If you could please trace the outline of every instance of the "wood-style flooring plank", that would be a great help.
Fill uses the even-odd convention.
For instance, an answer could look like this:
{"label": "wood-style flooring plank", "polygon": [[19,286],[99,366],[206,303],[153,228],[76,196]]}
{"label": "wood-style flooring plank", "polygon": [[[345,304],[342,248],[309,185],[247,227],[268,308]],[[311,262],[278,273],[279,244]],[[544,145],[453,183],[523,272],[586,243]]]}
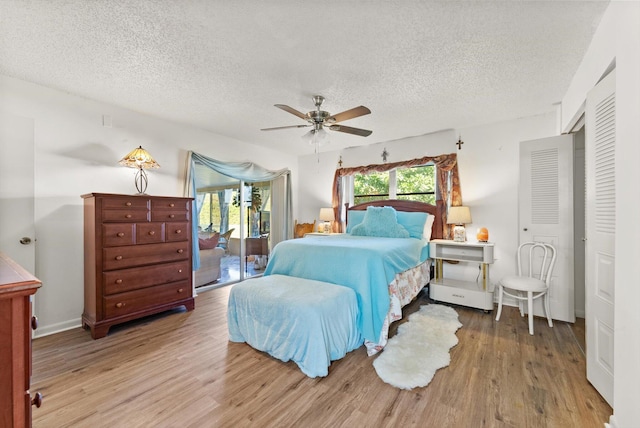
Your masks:
{"label": "wood-style flooring plank", "polygon": [[[66,427],[328,427],[351,426],[382,427],[602,427],[613,411],[587,381],[585,359],[578,340],[568,323],[557,322],[550,329],[544,319],[535,319],[535,336],[529,336],[527,322],[515,308],[504,308],[501,320],[496,322],[493,314],[456,306],[463,327],[456,332],[460,342],[452,349],[450,366],[437,371],[429,386],[408,391],[390,386],[379,379],[363,346],[332,364],[326,378],[307,378],[293,362],[284,363],[246,345],[228,342],[226,310],[230,286],[200,293],[193,312],[176,310],[114,327],[107,337],[95,341],[80,328],[34,340],[32,392],[41,391],[44,396],[42,408],[33,408],[33,428]],[[430,303],[424,293],[404,309],[404,320],[392,325],[392,336],[409,314]]]}

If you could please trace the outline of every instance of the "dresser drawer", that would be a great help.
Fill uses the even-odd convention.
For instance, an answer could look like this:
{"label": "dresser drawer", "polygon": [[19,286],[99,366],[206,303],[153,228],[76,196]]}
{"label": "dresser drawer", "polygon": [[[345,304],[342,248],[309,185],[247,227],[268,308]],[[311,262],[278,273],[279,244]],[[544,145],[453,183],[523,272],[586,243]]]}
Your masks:
{"label": "dresser drawer", "polygon": [[128,210],[124,209],[122,210],[104,210],[102,213],[102,217],[103,221],[108,222],[138,222],[149,221],[149,211],[145,210],[136,210],[130,209]]}
{"label": "dresser drawer", "polygon": [[165,223],[165,233],[166,241],[184,241],[188,240],[189,232],[189,224],[186,222],[179,222],[175,223]]}
{"label": "dresser drawer", "polygon": [[140,223],[136,225],[136,244],[145,244],[160,243],[165,241],[165,223]]}
{"label": "dresser drawer", "polygon": [[188,211],[171,211],[167,210],[165,211],[161,210],[151,211],[151,221],[156,222],[161,222],[174,221],[181,222],[188,221],[189,217],[188,215]]}
{"label": "dresser drawer", "polygon": [[104,295],[116,294],[119,293],[182,280],[189,280],[191,267],[191,262],[187,260],[180,262],[176,262],[158,265],[105,272],[103,273]]}
{"label": "dresser drawer", "polygon": [[191,208],[191,200],[183,200],[161,199],[153,199],[151,202],[151,208],[153,211],[160,210],[166,210],[187,211]]}
{"label": "dresser drawer", "polygon": [[103,270],[110,270],[168,262],[188,259],[190,256],[190,250],[188,241],[153,244],[139,245],[123,247],[112,247],[103,249]]}
{"label": "dresser drawer", "polygon": [[149,199],[142,197],[128,197],[124,196],[122,197],[118,197],[102,198],[102,209],[116,209],[120,208],[125,209],[144,209],[148,210],[150,205]]}
{"label": "dresser drawer", "polygon": [[116,224],[103,224],[102,227],[103,244],[105,247],[126,246],[135,244],[135,224],[129,223]]}
{"label": "dresser drawer", "polygon": [[166,284],[153,287],[126,292],[108,296],[103,299],[105,307],[104,308],[105,315],[110,318],[121,316],[147,309],[151,307],[168,304],[191,297],[192,284],[188,281],[180,281],[172,283]]}

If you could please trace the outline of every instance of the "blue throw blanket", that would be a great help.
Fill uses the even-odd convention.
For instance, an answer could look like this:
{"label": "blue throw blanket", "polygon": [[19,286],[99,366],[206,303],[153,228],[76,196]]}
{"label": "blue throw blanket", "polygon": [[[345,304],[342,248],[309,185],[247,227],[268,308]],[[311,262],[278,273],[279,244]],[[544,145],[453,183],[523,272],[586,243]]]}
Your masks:
{"label": "blue throw blanket", "polygon": [[344,235],[314,236],[280,242],[273,250],[264,275],[277,274],[310,279],[347,286],[356,292],[360,316],[358,320],[358,329],[364,339],[377,343],[390,303],[388,286],[397,274],[414,267],[427,258],[423,250],[426,245],[426,241],[413,238],[387,238],[354,236]]}

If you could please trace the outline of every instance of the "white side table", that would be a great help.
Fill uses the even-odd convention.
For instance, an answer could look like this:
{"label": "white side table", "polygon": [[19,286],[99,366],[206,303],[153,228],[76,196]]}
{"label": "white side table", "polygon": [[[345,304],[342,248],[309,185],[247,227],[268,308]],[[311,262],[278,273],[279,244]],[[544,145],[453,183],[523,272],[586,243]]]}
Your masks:
{"label": "white side table", "polygon": [[[494,306],[493,299],[493,288],[489,280],[489,265],[493,263],[494,244],[485,242],[459,242],[438,239],[430,241],[430,257],[435,260],[435,277],[429,284],[429,296],[432,300],[446,302],[481,309],[485,311],[493,310]],[[480,264],[481,270],[481,280],[478,282],[443,278],[443,260],[450,260],[464,262],[475,262]]]}

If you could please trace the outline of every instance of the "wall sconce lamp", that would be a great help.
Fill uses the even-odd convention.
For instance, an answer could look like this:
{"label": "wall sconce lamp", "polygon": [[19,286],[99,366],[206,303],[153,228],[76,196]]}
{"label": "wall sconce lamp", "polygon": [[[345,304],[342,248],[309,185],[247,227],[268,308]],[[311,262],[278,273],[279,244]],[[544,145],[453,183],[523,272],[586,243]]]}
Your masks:
{"label": "wall sconce lamp", "polygon": [[319,220],[323,222],[323,229],[324,233],[330,233],[331,229],[331,223],[334,219],[334,217],[333,208],[321,208],[319,216]]}
{"label": "wall sconce lamp", "polygon": [[453,240],[455,242],[466,242],[466,237],[465,224],[468,224],[472,222],[470,211],[469,207],[465,206],[453,206],[449,208],[447,219],[447,224],[455,224],[453,232],[454,235]]}
{"label": "wall sconce lamp", "polygon": [[128,167],[137,169],[135,177],[135,184],[139,194],[145,194],[148,183],[147,173],[143,170],[148,169],[156,169],[161,167],[144,148],[140,146],[133,150],[120,160],[118,164]]}

